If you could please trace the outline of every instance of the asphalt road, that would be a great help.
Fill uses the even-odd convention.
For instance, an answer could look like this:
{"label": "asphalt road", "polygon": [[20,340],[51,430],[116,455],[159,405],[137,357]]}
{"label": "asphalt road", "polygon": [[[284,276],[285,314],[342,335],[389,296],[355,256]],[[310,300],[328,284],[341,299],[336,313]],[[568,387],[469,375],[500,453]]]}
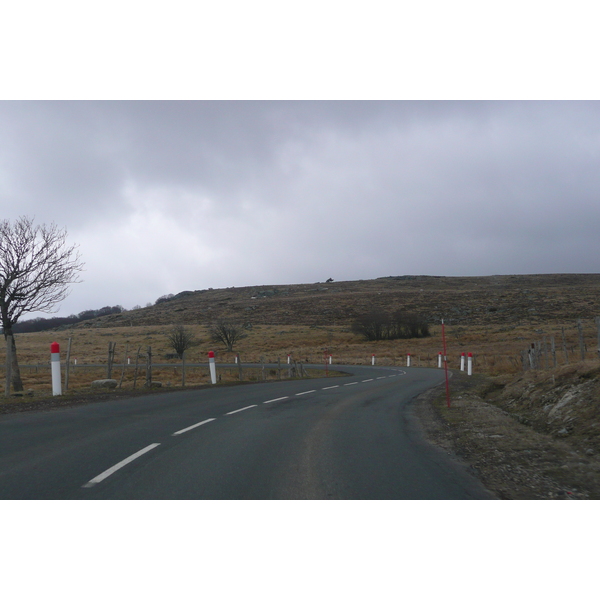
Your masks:
{"label": "asphalt road", "polygon": [[350,367],[353,376],[277,382],[228,387],[223,386],[105,402],[52,411],[0,416],[0,499],[484,499],[492,497],[480,483],[447,455],[423,441],[411,411],[411,401],[423,391],[443,381],[443,372],[437,369],[366,367]]}

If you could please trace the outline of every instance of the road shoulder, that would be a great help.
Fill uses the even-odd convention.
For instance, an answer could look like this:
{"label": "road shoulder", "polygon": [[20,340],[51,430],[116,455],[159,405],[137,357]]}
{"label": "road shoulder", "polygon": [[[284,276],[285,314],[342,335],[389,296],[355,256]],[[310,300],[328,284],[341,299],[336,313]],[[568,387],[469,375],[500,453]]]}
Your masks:
{"label": "road shoulder", "polygon": [[451,408],[447,407],[444,387],[436,387],[420,395],[413,404],[414,413],[420,424],[426,440],[458,458],[483,485],[501,499],[600,499],[599,473],[600,464],[597,459],[584,455],[565,441],[537,431],[522,423],[499,407],[484,399],[494,383],[488,378],[482,377],[469,378],[460,374],[451,379]]}

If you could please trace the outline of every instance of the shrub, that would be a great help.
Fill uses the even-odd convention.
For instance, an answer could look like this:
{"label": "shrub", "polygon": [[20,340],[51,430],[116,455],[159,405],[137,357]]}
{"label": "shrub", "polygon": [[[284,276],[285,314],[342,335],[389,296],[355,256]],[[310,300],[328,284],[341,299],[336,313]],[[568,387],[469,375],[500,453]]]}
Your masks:
{"label": "shrub", "polygon": [[352,325],[352,332],[363,336],[370,341],[418,338],[430,336],[429,326],[426,320],[421,316],[411,313],[406,313],[399,311],[390,314],[380,310],[374,310],[357,318]]}

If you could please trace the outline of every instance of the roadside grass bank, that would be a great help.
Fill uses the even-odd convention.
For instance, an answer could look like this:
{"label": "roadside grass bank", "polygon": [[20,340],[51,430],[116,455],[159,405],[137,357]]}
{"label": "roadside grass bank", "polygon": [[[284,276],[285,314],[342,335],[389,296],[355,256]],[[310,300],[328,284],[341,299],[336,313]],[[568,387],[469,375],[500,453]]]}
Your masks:
{"label": "roadside grass bank", "polygon": [[[553,373],[528,372],[518,376],[491,377],[483,375],[466,376],[456,371],[450,381],[451,407],[447,407],[445,390],[443,386],[428,391],[415,400],[414,408],[427,440],[460,458],[481,482],[501,499],[600,499],[600,447],[596,431],[600,418],[599,398],[594,387],[599,385],[597,366],[582,364],[557,370]],[[559,387],[553,381],[563,381]]]}
{"label": "roadside grass bank", "polygon": [[[84,377],[84,381],[81,385],[72,387],[60,396],[53,396],[47,385],[33,394],[14,395],[8,398],[0,396],[0,414],[56,409],[90,403],[183,391],[201,390],[215,387],[211,382],[208,374],[195,379],[186,377],[186,386],[181,386],[181,374],[175,376],[175,383],[166,380],[172,375],[172,369],[156,369],[154,382],[158,381],[159,375],[161,385],[148,387],[144,385],[143,376],[139,378],[137,387],[133,388],[131,379],[120,388],[110,389],[90,389],[88,372]],[[277,371],[273,369],[267,369],[263,380],[262,369],[252,368],[244,368],[244,380],[240,382],[237,369],[222,369],[221,377],[216,387],[228,387],[241,385],[266,384],[278,381],[292,381],[286,377],[279,379]],[[305,376],[295,378],[295,380],[339,377],[348,375],[341,371],[328,371],[310,368],[305,370]]]}

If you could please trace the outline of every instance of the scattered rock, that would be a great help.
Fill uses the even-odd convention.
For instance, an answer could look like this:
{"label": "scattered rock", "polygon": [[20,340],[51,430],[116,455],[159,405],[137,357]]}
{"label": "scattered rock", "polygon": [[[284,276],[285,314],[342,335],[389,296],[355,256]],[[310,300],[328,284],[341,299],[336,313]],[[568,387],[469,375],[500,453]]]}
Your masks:
{"label": "scattered rock", "polygon": [[91,383],[91,388],[100,388],[115,389],[118,385],[117,380],[113,379],[102,379],[100,380],[96,380]]}

